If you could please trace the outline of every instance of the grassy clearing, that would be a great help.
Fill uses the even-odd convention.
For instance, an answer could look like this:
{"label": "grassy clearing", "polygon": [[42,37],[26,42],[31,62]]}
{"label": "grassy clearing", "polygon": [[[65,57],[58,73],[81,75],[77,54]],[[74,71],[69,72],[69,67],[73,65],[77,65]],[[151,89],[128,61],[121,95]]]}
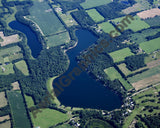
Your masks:
{"label": "grassy clearing", "polygon": [[34,127],[39,126],[42,128],[48,128],[61,122],[65,121],[69,119],[67,114],[62,113],[58,111],[51,109],[39,109],[43,111],[38,113],[37,114],[37,118],[34,118],[31,113],[31,117],[33,122]]}
{"label": "grassy clearing", "polygon": [[6,106],[7,104],[7,100],[5,96],[5,92],[0,92],[0,100],[1,98],[0,103],[0,108]]}
{"label": "grassy clearing", "polygon": [[160,38],[157,38],[146,42],[144,42],[140,44],[140,48],[142,48],[146,53],[150,53],[155,51],[159,49],[160,49],[160,43],[159,45],[160,39]]}
{"label": "grassy clearing", "polygon": [[[150,26],[139,18],[138,16],[134,16],[133,18],[134,18],[133,22],[131,19],[130,22],[131,20],[131,24],[128,24],[128,27],[125,27],[125,30],[130,29],[134,31],[134,32],[144,29],[151,27]],[[125,17],[119,17],[121,18],[117,18],[112,21],[116,24],[117,24],[122,21]]]}
{"label": "grassy clearing", "polygon": [[52,36],[47,37],[47,46],[49,47],[53,47],[67,43],[69,43],[70,39],[70,37],[68,33],[69,32],[66,32]]}
{"label": "grassy clearing", "polygon": [[9,55],[11,55],[21,51],[21,48],[19,46],[15,46],[13,47],[2,49],[0,51],[0,56]]}
{"label": "grassy clearing", "polygon": [[26,62],[23,60],[20,61],[16,63],[15,64],[18,69],[25,75],[28,76],[29,74],[28,68]]}
{"label": "grassy clearing", "polygon": [[57,33],[64,31],[65,31],[65,29],[63,25],[50,7],[46,1],[41,2],[33,0],[34,4],[29,10],[30,14],[31,15],[26,17],[28,18],[37,24],[38,24],[38,25],[46,37],[47,34],[48,35],[54,34]]}
{"label": "grassy clearing", "polygon": [[7,95],[9,102],[9,104],[11,109],[11,113],[13,121],[14,126],[17,128],[29,128],[31,127],[30,124],[26,111],[25,104],[24,106],[24,101],[20,91],[9,91],[8,90]]}
{"label": "grassy clearing", "polygon": [[160,64],[159,66],[152,68],[140,74],[138,74],[132,77],[129,77],[128,79],[130,83],[134,83],[144,79],[147,78],[152,77],[150,76],[156,75],[160,73]]}
{"label": "grassy clearing", "polygon": [[73,127],[68,124],[64,124],[56,127],[54,128],[75,128]]}
{"label": "grassy clearing", "polygon": [[126,90],[129,90],[133,88],[128,82],[124,80],[117,70],[113,67],[111,67],[104,70],[104,71],[109,77],[111,81],[112,79],[112,81],[116,79],[118,79],[122,84]]}
{"label": "grassy clearing", "polygon": [[[152,115],[160,111],[158,110],[160,109],[153,109],[153,111],[151,112],[148,111],[152,108],[154,107],[152,106],[157,107],[157,106],[160,107],[160,103],[158,102],[159,100],[158,101],[159,97],[158,92],[160,92],[160,85],[159,85],[155,87],[153,87],[151,88],[138,94],[134,96],[133,97],[134,100],[136,104],[135,108],[132,112],[131,115],[128,116],[125,120],[125,125],[124,123],[123,128],[128,128],[128,127],[135,118],[137,115],[142,114],[140,115],[144,116],[144,114],[149,115],[151,114]],[[151,106],[149,108],[145,107],[147,106]]]}
{"label": "grassy clearing", "polygon": [[6,64],[1,65],[0,68],[0,75],[5,75],[14,74],[15,73],[13,69],[13,64],[9,63],[11,64],[6,65]]}
{"label": "grassy clearing", "polygon": [[11,128],[11,122],[10,121],[6,121],[5,123],[0,124],[0,128]]}
{"label": "grassy clearing", "polygon": [[86,11],[91,18],[96,22],[99,22],[104,20],[104,17],[99,14],[100,13],[95,10],[97,9],[91,9]]}
{"label": "grassy clearing", "polygon": [[33,106],[34,106],[34,102],[31,96],[24,95],[25,97],[25,98],[27,105],[28,109],[29,108]]}
{"label": "grassy clearing", "polygon": [[117,62],[124,61],[126,57],[133,55],[134,55],[129,48],[123,48],[125,49],[118,50],[114,52],[108,54],[113,58],[114,62]]}
{"label": "grassy clearing", "polygon": [[81,3],[81,6],[85,9],[94,7],[102,5],[107,4],[113,1],[109,0],[99,0],[101,1],[93,0],[86,0],[85,2]]}
{"label": "grassy clearing", "polygon": [[[98,24],[99,28],[103,30],[104,32],[109,34],[111,31],[115,30],[115,29],[112,24],[111,24],[108,22],[104,22],[100,24]],[[118,35],[121,35],[119,34],[121,33],[117,32]]]}

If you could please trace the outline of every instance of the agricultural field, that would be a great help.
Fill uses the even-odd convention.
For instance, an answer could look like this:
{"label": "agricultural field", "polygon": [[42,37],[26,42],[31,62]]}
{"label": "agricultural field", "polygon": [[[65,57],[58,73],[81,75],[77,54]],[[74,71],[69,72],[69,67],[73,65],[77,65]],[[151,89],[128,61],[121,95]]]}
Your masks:
{"label": "agricultural field", "polygon": [[142,48],[147,54],[148,52],[148,54],[153,52],[159,49],[160,49],[160,43],[159,45],[160,39],[160,38],[157,38],[146,42],[140,43],[140,48]]}
{"label": "agricultural field", "polygon": [[68,32],[62,32],[64,33],[57,34],[52,36],[46,37],[47,41],[47,46],[50,47],[54,47],[60,45],[65,44],[70,42],[70,37]]}
{"label": "agricultural field", "polygon": [[0,108],[6,106],[7,104],[7,100],[5,96],[5,92],[0,92]]}
{"label": "agricultural field", "polygon": [[145,19],[144,21],[152,27],[155,26],[160,26],[160,21],[159,23],[160,19],[160,16],[155,16],[157,17]]}
{"label": "agricultural field", "polygon": [[65,29],[63,25],[55,14],[46,1],[41,2],[37,1],[33,1],[34,5],[29,9],[30,15],[26,17],[31,20],[41,28],[39,28],[45,36],[55,34],[60,32],[65,31]]}
{"label": "agricultural field", "polygon": [[0,45],[1,47],[5,46],[9,44],[17,43],[18,42],[22,40],[20,39],[18,34],[13,35],[9,36],[4,36],[3,32],[0,32],[0,39],[1,37]]}
{"label": "agricultural field", "polygon": [[85,128],[95,128],[93,127],[98,128],[112,128],[114,127],[105,121],[98,119],[91,119],[91,121],[90,119],[88,123],[87,121],[87,125],[86,123]]}
{"label": "agricultural field", "polygon": [[61,122],[69,120],[69,119],[68,115],[60,112],[56,110],[50,109],[46,108],[48,109],[39,109],[43,111],[38,113],[37,114],[37,118],[34,118],[32,114],[31,113],[31,117],[33,122],[34,127],[40,126],[42,128],[48,128]]}
{"label": "agricultural field", "polygon": [[124,61],[126,57],[133,55],[134,55],[129,48],[123,48],[125,49],[121,49],[110,53],[108,54],[113,58],[114,62],[117,62]]}
{"label": "agricultural field", "polygon": [[104,17],[100,15],[100,13],[95,10],[97,9],[91,9],[86,11],[91,18],[96,22],[99,22],[104,20]]}
{"label": "agricultural field", "polygon": [[5,123],[0,124],[0,128],[11,128],[11,122],[10,121],[6,121]]}
{"label": "agricultural field", "polygon": [[20,91],[9,91],[8,90],[7,95],[9,102],[9,104],[11,109],[11,113],[13,121],[14,126],[17,128],[28,128],[32,127],[30,125],[30,121],[29,121],[25,106],[24,101],[22,95]]}
{"label": "agricultural field", "polygon": [[126,90],[129,90],[133,88],[126,80],[124,80],[117,70],[113,67],[111,67],[106,69],[103,71],[107,74],[111,81],[116,80],[114,79],[118,79],[122,84]]}
{"label": "agricultural field", "polygon": [[136,102],[135,109],[131,111],[133,112],[125,119],[125,125],[124,123],[123,128],[128,128],[128,127],[135,118],[136,116],[140,114],[140,115],[144,116],[144,114],[149,115],[155,115],[153,114],[160,112],[158,111],[160,110],[155,108],[160,107],[160,105],[159,98],[160,98],[158,94],[160,91],[160,85],[155,86],[157,87],[152,87],[133,96],[133,100],[135,101],[135,104]]}
{"label": "agricultural field", "polygon": [[123,72],[125,76],[127,76],[134,73],[141,71],[148,68],[149,67],[145,67],[135,70],[136,71],[131,71],[127,68],[125,63],[121,63],[123,64],[118,65],[119,69]]}
{"label": "agricultural field", "polygon": [[81,5],[84,9],[91,8],[102,5],[107,4],[113,1],[111,0],[99,0],[101,1],[93,0],[86,0],[85,2],[81,3]]}
{"label": "agricultural field", "polygon": [[145,64],[149,63],[150,62],[154,61],[158,59],[160,59],[160,51],[155,51],[157,52],[152,53],[145,57]]}
{"label": "agricultural field", "polygon": [[[111,31],[115,30],[115,29],[112,24],[109,23],[109,22],[103,22],[104,23],[98,24],[99,28],[102,29],[104,32],[109,34]],[[121,34],[119,32],[116,32],[118,35],[117,35],[118,36]],[[115,36],[116,36],[116,35]]]}
{"label": "agricultural field", "polygon": [[11,118],[9,117],[11,116],[8,115],[0,117],[0,122],[4,121],[5,120],[9,120]]}
{"label": "agricultural field", "polygon": [[0,50],[0,57],[3,57],[5,55],[12,55],[21,51],[21,48],[18,46],[14,46],[12,47],[11,47],[3,49]]}
{"label": "agricultural field", "polygon": [[13,83],[11,83],[11,86],[14,88],[11,90],[20,90],[20,87],[18,81],[17,81]]}
{"label": "agricultural field", "polygon": [[11,64],[9,64],[5,65],[7,64],[0,65],[0,75],[5,75],[14,74],[13,65],[14,64],[9,63]]}
{"label": "agricultural field", "polygon": [[23,60],[20,61],[15,63],[15,65],[24,75],[28,76],[29,74],[29,72],[26,62]]}
{"label": "agricultural field", "polygon": [[146,42],[147,41],[146,37],[150,36],[154,36],[155,35],[159,32],[160,32],[160,29],[158,28],[152,29],[154,28],[149,28],[149,29],[141,31],[141,33],[137,33],[139,32],[131,34],[128,36],[129,39],[138,44],[143,43],[141,42]]}
{"label": "agricultural field", "polygon": [[[131,23],[127,25],[129,26],[127,27],[124,28],[125,30],[130,29],[135,32],[140,30],[145,29],[150,27],[147,23],[142,20],[137,16],[132,17],[135,19],[133,20],[130,19]],[[116,25],[124,19],[126,17],[119,17],[121,18],[117,18],[113,20],[112,20]]]}

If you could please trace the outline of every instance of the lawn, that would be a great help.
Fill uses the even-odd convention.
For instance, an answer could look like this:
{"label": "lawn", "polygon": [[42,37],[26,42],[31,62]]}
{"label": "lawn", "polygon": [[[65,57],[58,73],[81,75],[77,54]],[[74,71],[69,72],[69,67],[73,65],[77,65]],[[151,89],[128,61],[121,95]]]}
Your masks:
{"label": "lawn", "polygon": [[124,61],[126,57],[133,55],[134,55],[129,48],[123,48],[125,49],[121,49],[111,53],[108,54],[113,58],[114,62],[117,62]]}
{"label": "lawn", "polygon": [[12,63],[11,63],[7,65],[5,64],[1,65],[0,68],[0,75],[5,75],[14,74],[13,65]]}
{"label": "lawn", "polygon": [[86,0],[85,2],[81,3],[81,6],[85,9],[94,7],[102,5],[107,4],[113,1],[111,0],[98,0],[100,1],[94,0]]}
{"label": "lawn", "polygon": [[91,9],[86,11],[91,18],[96,22],[99,22],[104,20],[104,17],[99,14],[100,13],[95,10],[97,9]]}
{"label": "lawn", "polygon": [[38,25],[42,31],[45,36],[48,35],[54,34],[57,33],[64,31],[65,31],[65,29],[63,25],[55,14],[46,1],[41,2],[37,1],[34,0],[33,3],[34,3],[32,7],[29,9],[30,15],[26,17],[28,18],[37,24],[38,24]]}
{"label": "lawn", "polygon": [[56,110],[50,109],[46,108],[48,109],[42,109],[41,108],[42,112],[37,113],[37,118],[34,118],[32,114],[31,113],[31,117],[33,122],[34,127],[39,126],[42,128],[48,128],[59,123],[64,121],[69,120],[69,119],[68,115],[60,112]]}
{"label": "lawn", "polygon": [[159,49],[160,49],[160,38],[157,38],[146,42],[144,42],[140,44],[140,48],[141,48],[147,53],[151,53]]}
{"label": "lawn", "polygon": [[24,75],[28,76],[29,74],[28,68],[26,62],[23,60],[20,61],[15,63],[15,65]]}
{"label": "lawn", "polygon": [[[150,27],[147,23],[141,20],[138,16],[134,16],[133,18],[135,19],[133,20],[130,19],[131,23],[127,25],[129,26],[124,28],[126,29],[124,30],[130,29],[134,31],[135,32],[140,30],[145,29]],[[117,18],[113,20],[112,21],[116,24],[120,23],[125,17],[119,17],[121,18]]]}
{"label": "lawn", "polygon": [[65,32],[52,36],[46,37],[47,39],[47,46],[50,47],[54,47],[60,45],[65,44],[70,42],[70,37],[68,33],[69,32]]}
{"label": "lawn", "polygon": [[160,73],[160,64],[159,66],[152,68],[140,74],[138,74],[132,77],[129,77],[128,80],[130,83],[134,83],[144,79],[147,78],[148,78],[155,75]]}
{"label": "lawn", "polygon": [[9,104],[11,109],[11,113],[13,121],[13,125],[17,128],[29,128],[31,127],[30,122],[28,118],[28,117],[25,106],[24,101],[22,95],[20,91],[9,91],[8,90],[7,95],[9,102]]}
{"label": "lawn", "polygon": [[118,79],[122,84],[126,90],[129,90],[133,88],[126,80],[124,80],[117,70],[113,67],[111,67],[106,69],[103,71],[107,74],[111,81],[116,80],[114,79]]}
{"label": "lawn", "polygon": [[[115,30],[115,29],[112,24],[111,24],[108,22],[104,22],[100,24],[98,24],[99,28],[103,30],[104,32],[109,34],[111,31]],[[119,35],[121,34],[119,32],[115,32]]]}

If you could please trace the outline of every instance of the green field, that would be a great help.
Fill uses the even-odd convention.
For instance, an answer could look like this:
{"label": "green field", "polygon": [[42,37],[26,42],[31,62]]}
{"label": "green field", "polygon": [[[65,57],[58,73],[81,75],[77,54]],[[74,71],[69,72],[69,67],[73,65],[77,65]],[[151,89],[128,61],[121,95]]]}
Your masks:
{"label": "green field", "polygon": [[159,66],[152,68],[140,74],[138,74],[132,77],[129,77],[128,80],[130,83],[134,83],[144,79],[147,78],[151,77],[152,76],[160,73],[160,64]]}
{"label": "green field", "polygon": [[47,37],[47,46],[49,47],[53,47],[67,43],[71,42],[70,41],[70,37],[68,33],[69,32],[65,32],[63,33],[62,33],[52,36]]}
{"label": "green field", "polygon": [[13,65],[12,63],[11,63],[7,65],[5,64],[1,65],[0,68],[0,75],[5,75],[14,74]]}
{"label": "green field", "polygon": [[42,128],[48,128],[52,126],[53,125],[55,125],[61,122],[65,121],[69,119],[68,115],[52,109],[48,109],[49,108],[45,109],[40,109],[43,111],[38,113],[37,114],[37,118],[34,118],[31,113],[31,117],[33,122],[34,127],[40,126]]}
{"label": "green field", "polygon": [[4,56],[5,55],[13,55],[13,54],[21,51],[21,48],[18,46],[15,46],[7,48],[3,49],[0,49],[0,57]]}
{"label": "green field", "polygon": [[[115,29],[112,24],[111,24],[108,22],[104,22],[100,24],[98,24],[99,28],[103,30],[104,32],[109,34],[111,31],[115,30]],[[115,32],[115,35],[117,33],[119,37],[120,33],[119,32]]]}
{"label": "green field", "polygon": [[[146,64],[157,59],[160,59],[160,51],[156,51],[158,52],[150,54],[146,57],[145,58],[145,64]],[[153,57],[154,55],[154,59]]]}
{"label": "green field", "polygon": [[[139,18],[138,16],[134,16],[133,18],[135,19],[133,20],[130,19],[131,23],[127,25],[129,26],[125,28],[125,30],[128,29],[130,29],[134,31],[134,32],[144,29],[151,27],[150,26]],[[119,17],[121,18],[117,18],[113,20],[112,21],[116,24],[117,24],[122,21],[125,17]]]}
{"label": "green field", "polygon": [[68,124],[64,124],[62,125],[54,127],[57,128],[75,128],[73,127]]}
{"label": "green field", "polygon": [[85,128],[113,128],[113,126],[106,122],[102,120],[98,119],[91,119],[91,121],[90,119],[88,123],[87,121],[87,125],[86,123]]}
{"label": "green field", "polygon": [[29,96],[25,95],[25,99],[27,104],[28,109],[29,108],[33,106],[34,106],[34,102],[31,96]]}
{"label": "green field", "polygon": [[117,70],[113,67],[111,67],[106,69],[103,71],[107,74],[111,81],[116,80],[114,79],[118,79],[122,84],[126,90],[129,90],[133,88],[126,80],[124,80]]}
{"label": "green field", "polygon": [[[160,85],[159,85],[155,87],[153,87],[151,88],[134,96],[133,97],[134,102],[135,100],[136,105],[134,110],[132,110],[132,112],[125,120],[125,125],[124,123],[123,128],[128,128],[128,127],[135,118],[136,116],[140,114],[140,115],[144,116],[144,114],[148,115],[152,115],[156,113],[159,113],[159,109],[154,109],[151,107],[158,107],[156,106],[160,107],[160,103],[157,102],[159,101],[158,98],[159,100],[158,92],[160,92]],[[152,108],[154,110],[151,112],[148,111]],[[154,100],[154,102],[151,102],[151,100]],[[150,106],[148,109],[147,106]]]}
{"label": "green field", "polygon": [[113,58],[114,62],[117,62],[124,61],[126,57],[133,55],[134,55],[129,48],[123,48],[125,49],[121,49],[111,53],[108,54]]}
{"label": "green field", "polygon": [[102,5],[107,4],[113,1],[111,0],[98,0],[100,1],[94,0],[86,0],[85,2],[81,3],[81,6],[85,9],[94,7]]}
{"label": "green field", "polygon": [[25,106],[24,101],[22,95],[20,91],[9,91],[8,90],[7,95],[9,102],[9,104],[11,109],[11,113],[13,121],[14,126],[17,128],[30,128],[31,126],[30,127],[30,122],[27,115]]}
{"label": "green field", "polygon": [[29,9],[30,14],[31,15],[26,17],[28,18],[37,24],[38,24],[38,25],[46,37],[47,34],[48,35],[54,34],[57,33],[64,31],[65,31],[65,29],[63,25],[55,14],[46,1],[42,2],[36,1],[35,0],[33,1],[34,5]]}
{"label": "green field", "polygon": [[29,74],[28,68],[26,62],[23,60],[20,61],[15,63],[15,65],[24,75],[28,76]]}
{"label": "green field", "polygon": [[140,48],[142,48],[146,53],[150,53],[155,51],[156,50],[160,49],[160,38],[157,38],[146,42],[144,42],[140,44]]}
{"label": "green field", "polygon": [[91,9],[86,11],[91,18],[96,22],[99,22],[104,20],[104,17],[99,14],[100,13],[95,10],[97,9]]}

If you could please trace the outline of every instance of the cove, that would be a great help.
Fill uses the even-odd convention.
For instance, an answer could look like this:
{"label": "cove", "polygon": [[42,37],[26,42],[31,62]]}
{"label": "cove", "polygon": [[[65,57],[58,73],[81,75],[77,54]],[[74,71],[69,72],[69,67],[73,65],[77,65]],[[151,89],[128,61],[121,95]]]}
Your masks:
{"label": "cove", "polygon": [[17,30],[25,34],[27,38],[27,43],[31,50],[31,53],[34,58],[37,58],[40,53],[41,49],[42,51],[42,46],[38,40],[37,36],[36,35],[31,29],[31,28],[26,25],[23,24],[17,21],[13,21],[9,23],[9,25],[12,29]]}
{"label": "cove", "polygon": [[[122,99],[112,91],[109,89],[105,87],[99,82],[94,79],[85,72],[84,72],[79,76],[75,77],[75,78],[69,86],[64,88],[64,91],[58,96],[58,100],[60,101],[62,105],[73,107],[90,108],[94,109],[111,110],[118,108],[122,105]],[[68,73],[72,71],[74,67],[78,67],[77,66],[76,56],[82,51],[86,49],[91,45],[97,40],[97,37],[87,30],[82,29],[78,29],[75,33],[78,39],[78,43],[76,47],[73,48],[68,51],[67,52],[70,62],[70,64],[68,70],[61,76],[67,76]],[[53,87],[56,88],[56,84],[55,86],[54,83],[58,83],[58,78],[56,78],[53,82]]]}

